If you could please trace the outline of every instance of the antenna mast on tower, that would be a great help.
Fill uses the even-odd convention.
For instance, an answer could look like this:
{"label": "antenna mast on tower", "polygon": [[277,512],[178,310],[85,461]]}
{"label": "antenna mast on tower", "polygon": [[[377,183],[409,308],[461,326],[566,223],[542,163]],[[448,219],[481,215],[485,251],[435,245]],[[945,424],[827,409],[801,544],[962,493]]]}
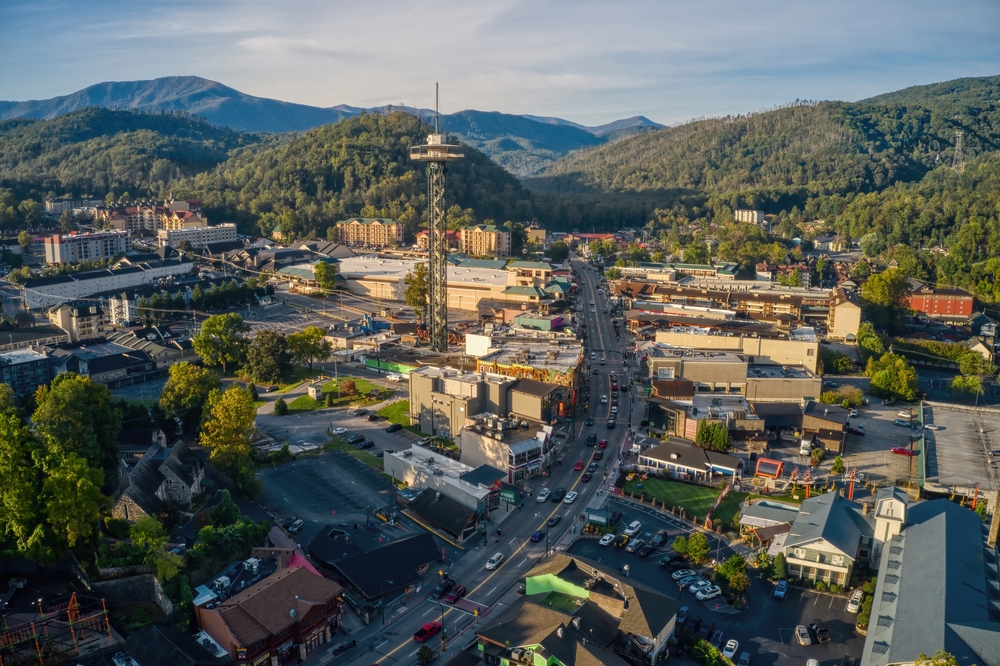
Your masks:
{"label": "antenna mast on tower", "polygon": [[964,166],[963,159],[962,143],[963,131],[956,131],[955,150],[953,160],[953,169],[960,171],[962,171]]}
{"label": "antenna mast on tower", "polygon": [[410,159],[427,162],[429,254],[429,304],[430,344],[432,351],[447,352],[448,337],[447,322],[447,235],[445,189],[445,176],[447,172],[447,162],[464,158],[459,146],[447,144],[439,128],[439,89],[436,83],[434,133],[427,136],[427,144],[410,147]]}

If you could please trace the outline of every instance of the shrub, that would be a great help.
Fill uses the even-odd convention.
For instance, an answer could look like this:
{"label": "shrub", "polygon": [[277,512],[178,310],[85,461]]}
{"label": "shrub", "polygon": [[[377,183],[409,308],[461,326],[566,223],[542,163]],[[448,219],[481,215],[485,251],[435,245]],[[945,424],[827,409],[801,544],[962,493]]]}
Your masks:
{"label": "shrub", "polygon": [[843,474],[846,468],[842,456],[838,455],[834,460],[832,465],[831,472],[834,474]]}
{"label": "shrub", "polygon": [[647,420],[641,420],[639,424],[640,427],[648,427],[650,422]]}
{"label": "shrub", "polygon": [[257,388],[255,384],[251,382],[247,387],[250,393],[253,400],[258,402],[259,398],[259,394]]}
{"label": "shrub", "polygon": [[733,592],[740,593],[745,591],[749,588],[751,581],[745,572],[736,572],[731,575],[728,580],[729,586]]}
{"label": "shrub", "polygon": [[746,573],[747,565],[745,558],[741,555],[737,553],[732,556],[718,567],[718,572],[728,579],[737,573]]}
{"label": "shrub", "polygon": [[687,555],[693,564],[701,564],[707,560],[711,551],[711,547],[705,535],[700,532],[695,532],[687,539]]}
{"label": "shrub", "polygon": [[775,557],[773,567],[773,574],[775,578],[780,579],[785,578],[787,574],[786,565],[786,560],[784,554],[779,552]]}
{"label": "shrub", "polygon": [[839,593],[843,590],[842,589],[840,585],[836,583],[832,583],[830,586],[830,591],[835,593]]}
{"label": "shrub", "polygon": [[278,416],[283,416],[288,414],[288,408],[287,404],[281,396],[275,401],[274,408],[274,414]]}
{"label": "shrub", "polygon": [[814,448],[810,454],[814,465],[818,465],[822,460],[824,456],[825,450],[822,448]]}
{"label": "shrub", "polygon": [[672,547],[675,552],[682,555],[686,555],[687,551],[688,539],[684,536],[678,536],[674,541]]}
{"label": "shrub", "polygon": [[862,588],[865,594],[874,594],[875,589],[876,585],[876,580],[869,580],[864,584]]}
{"label": "shrub", "polygon": [[357,390],[356,383],[352,380],[346,380],[341,383],[340,388],[341,392],[345,395],[351,396],[356,394]]}
{"label": "shrub", "polygon": [[827,585],[824,581],[820,580],[816,582],[815,589],[818,591],[826,591],[827,589]]}
{"label": "shrub", "polygon": [[105,519],[105,526],[111,535],[119,539],[126,539],[129,535],[129,524],[125,521],[117,518],[109,517]]}
{"label": "shrub", "polygon": [[334,397],[332,393],[327,393],[325,397],[325,406],[328,407],[333,407],[334,405]]}

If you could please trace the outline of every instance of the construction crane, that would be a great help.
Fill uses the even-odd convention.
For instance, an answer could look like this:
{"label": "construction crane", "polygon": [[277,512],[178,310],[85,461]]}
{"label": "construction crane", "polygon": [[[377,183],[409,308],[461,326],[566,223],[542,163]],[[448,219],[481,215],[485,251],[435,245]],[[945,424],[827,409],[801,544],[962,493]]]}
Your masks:
{"label": "construction crane", "polygon": [[448,349],[447,310],[447,237],[445,187],[445,176],[447,172],[447,163],[464,157],[459,146],[446,144],[446,137],[439,131],[439,101],[438,88],[436,83],[435,120],[434,133],[427,136],[427,144],[410,147],[410,156],[412,160],[427,162],[429,253],[429,300],[430,346],[433,351],[445,353]]}

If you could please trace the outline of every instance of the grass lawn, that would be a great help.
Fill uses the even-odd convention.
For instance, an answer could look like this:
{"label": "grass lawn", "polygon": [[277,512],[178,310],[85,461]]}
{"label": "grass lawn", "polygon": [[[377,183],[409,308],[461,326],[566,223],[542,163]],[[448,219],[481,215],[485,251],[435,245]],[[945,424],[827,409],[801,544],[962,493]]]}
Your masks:
{"label": "grass lawn", "polygon": [[344,440],[338,437],[333,436],[330,441],[324,445],[324,449],[328,451],[342,451],[355,458],[372,468],[381,473],[383,469],[383,464],[382,459],[374,455],[370,454],[358,449],[354,446],[349,444]]}
{"label": "grass lawn", "polygon": [[[659,504],[665,501],[668,507],[683,507],[689,516],[693,515],[702,520],[711,509],[721,491],[715,488],[653,478],[642,481],[637,478],[625,484],[624,495],[638,498],[644,495],[646,500],[655,498]],[[721,520],[725,528],[731,527],[738,518],[740,506],[749,494],[733,491],[728,494],[714,514],[716,521]],[[643,488],[636,488],[637,484],[641,484]]]}
{"label": "grass lawn", "polygon": [[393,390],[381,387],[363,378],[347,376],[348,377],[340,377],[338,381],[331,381],[325,384],[322,389],[323,393],[337,393],[338,385],[342,387],[344,383],[349,380],[354,382],[356,388],[358,401],[361,402],[361,398],[366,394],[373,390],[378,390],[382,400],[389,398],[394,394]]}
{"label": "grass lawn", "polygon": [[403,428],[424,438],[425,434],[420,432],[417,426],[410,425],[409,413],[410,407],[409,401],[403,400],[387,406],[377,412],[378,415],[391,423],[397,423],[403,426]]}
{"label": "grass lawn", "polygon": [[303,395],[297,397],[288,404],[288,413],[291,414],[305,412],[314,410],[322,406],[317,401],[307,395]]}

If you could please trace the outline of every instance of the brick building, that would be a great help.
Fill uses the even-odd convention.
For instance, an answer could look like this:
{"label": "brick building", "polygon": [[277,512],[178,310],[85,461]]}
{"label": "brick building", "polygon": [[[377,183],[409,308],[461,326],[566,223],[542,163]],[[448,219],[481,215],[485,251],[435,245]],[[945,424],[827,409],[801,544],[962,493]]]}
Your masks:
{"label": "brick building", "polygon": [[935,288],[925,284],[914,281],[913,287],[910,298],[910,308],[931,318],[946,321],[965,322],[972,316],[974,305],[974,297],[969,293],[963,290],[955,288]]}

